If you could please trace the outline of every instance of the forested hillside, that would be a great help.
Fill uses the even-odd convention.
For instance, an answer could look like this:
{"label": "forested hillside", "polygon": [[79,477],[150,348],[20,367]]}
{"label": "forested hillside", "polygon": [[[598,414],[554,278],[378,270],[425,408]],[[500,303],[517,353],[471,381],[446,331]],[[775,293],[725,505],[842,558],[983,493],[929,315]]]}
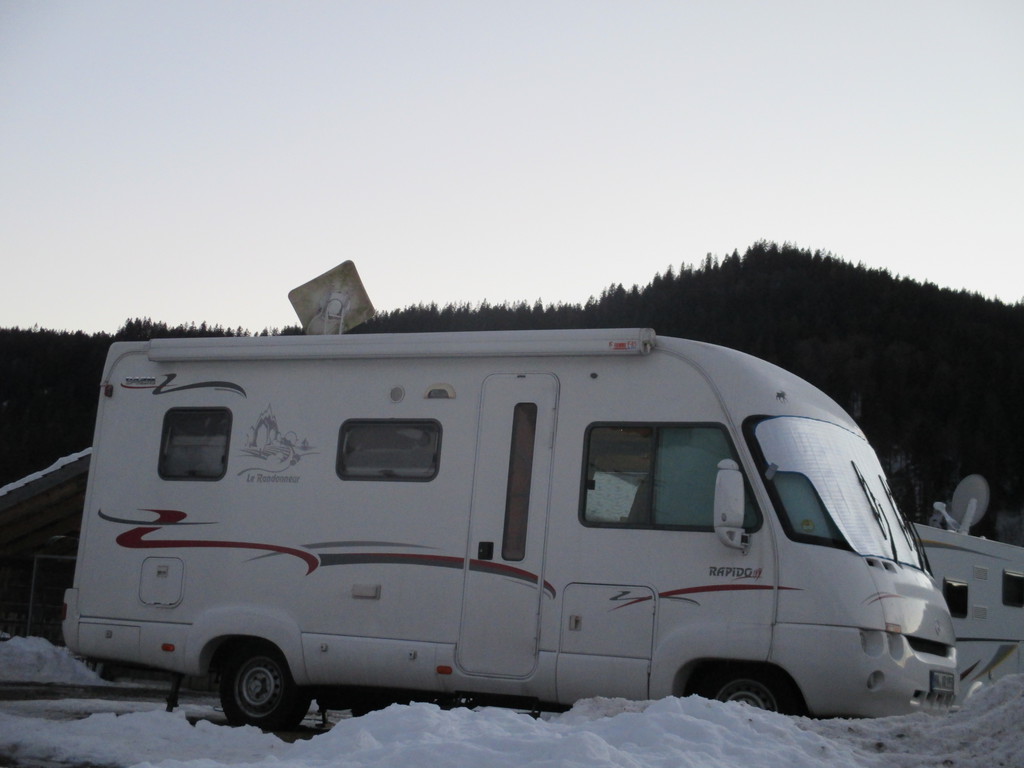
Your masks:
{"label": "forested hillside", "polygon": [[[917,519],[926,519],[933,501],[948,500],[958,479],[973,472],[985,475],[992,487],[992,508],[1017,513],[1024,505],[1024,413],[1017,400],[1024,387],[1024,302],[1013,306],[856,266],[826,254],[760,242],[744,253],[666,271],[644,287],[613,286],[584,305],[416,306],[379,315],[356,332],[646,326],[660,334],[692,338],[737,348],[785,367],[824,389],[858,420],[881,455],[903,509]],[[175,335],[238,335],[247,331],[205,327],[172,328],[146,320],[134,320],[112,336],[0,329],[0,486],[89,445],[103,355],[112,339]],[[993,514],[975,532],[996,537]]]}

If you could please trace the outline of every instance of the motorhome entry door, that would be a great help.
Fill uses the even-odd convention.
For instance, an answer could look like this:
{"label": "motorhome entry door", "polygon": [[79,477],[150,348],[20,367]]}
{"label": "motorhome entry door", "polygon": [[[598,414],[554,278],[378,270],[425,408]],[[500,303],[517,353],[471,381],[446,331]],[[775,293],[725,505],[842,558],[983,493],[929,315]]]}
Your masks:
{"label": "motorhome entry door", "polygon": [[493,374],[485,380],[482,391],[464,588],[461,630],[456,655],[458,665],[465,673],[509,677],[525,677],[534,670],[537,660],[540,608],[545,597],[544,550],[558,386],[558,379],[550,374]]}

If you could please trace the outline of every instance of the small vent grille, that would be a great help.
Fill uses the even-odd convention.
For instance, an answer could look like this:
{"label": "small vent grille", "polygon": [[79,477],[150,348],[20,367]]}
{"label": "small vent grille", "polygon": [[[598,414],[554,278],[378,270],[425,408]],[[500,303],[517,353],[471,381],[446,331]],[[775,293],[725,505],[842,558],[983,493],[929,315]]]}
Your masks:
{"label": "small vent grille", "polygon": [[987,580],[989,577],[989,573],[988,568],[980,566],[973,566],[973,575],[975,580]]}
{"label": "small vent grille", "polygon": [[988,610],[986,606],[974,605],[972,611],[972,617],[979,620],[983,620],[987,619]]}

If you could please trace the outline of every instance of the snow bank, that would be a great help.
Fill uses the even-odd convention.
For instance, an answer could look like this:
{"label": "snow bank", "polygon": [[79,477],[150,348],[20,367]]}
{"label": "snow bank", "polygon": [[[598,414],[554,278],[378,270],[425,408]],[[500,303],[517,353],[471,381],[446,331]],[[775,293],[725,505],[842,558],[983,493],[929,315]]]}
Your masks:
{"label": "snow bank", "polygon": [[918,767],[954,766],[958,768],[1024,768],[1024,741],[1021,737],[1021,723],[1024,718],[1024,675],[1005,676],[995,683],[982,688],[967,700],[961,711],[942,717],[920,715],[870,720],[855,720],[806,721],[802,727],[812,728],[824,737],[849,743],[862,754],[875,756],[879,766]]}
{"label": "snow bank", "polygon": [[785,765],[793,768],[858,765],[849,748],[793,726],[792,720],[743,707],[693,698],[671,698],[653,702],[636,712],[634,702],[621,702],[620,712],[589,718],[576,713],[540,720],[513,711],[497,709],[444,711],[429,705],[397,707],[339,723],[329,733],[296,747],[284,760],[286,766],[333,766],[338,755],[345,755],[345,764],[369,768],[419,768],[424,765],[460,768],[520,768],[524,766],[558,766],[562,768],[644,767],[659,768],[774,767]]}
{"label": "snow bank", "polygon": [[36,637],[14,637],[0,643],[0,682],[41,683],[56,683],[78,685],[107,685],[106,681],[102,680],[96,673],[81,662],[75,659],[67,649],[55,647],[45,639]]}

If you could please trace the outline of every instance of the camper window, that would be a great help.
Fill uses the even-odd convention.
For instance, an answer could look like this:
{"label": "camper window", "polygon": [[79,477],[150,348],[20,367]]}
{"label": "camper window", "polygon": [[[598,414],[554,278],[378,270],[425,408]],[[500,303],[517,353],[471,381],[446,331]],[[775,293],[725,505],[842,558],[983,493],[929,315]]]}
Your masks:
{"label": "camper window", "polygon": [[800,540],[821,544],[843,547],[843,536],[832,520],[811,481],[802,473],[777,471],[771,479],[771,483],[779,498],[789,529],[800,536]]}
{"label": "camper window", "polygon": [[968,616],[969,594],[969,589],[967,584],[963,582],[944,579],[943,584],[943,594],[950,613],[953,618],[964,618]]}
{"label": "camper window", "polygon": [[438,473],[441,439],[441,428],[438,422],[430,420],[415,421],[401,420],[352,420],[344,422],[340,430],[336,472],[342,480],[376,480],[429,481]]}
{"label": "camper window", "polygon": [[230,411],[222,408],[174,408],[166,412],[164,420],[158,469],[160,477],[167,480],[218,480],[226,474],[229,440],[232,420]]}
{"label": "camper window", "polygon": [[[719,460],[736,458],[725,431],[717,425],[623,425],[591,427],[588,434],[585,482],[582,515],[584,524],[650,528],[672,528],[696,530],[712,530],[715,487]],[[747,527],[757,526],[757,516],[752,504],[748,503]]]}
{"label": "camper window", "polygon": [[518,403],[514,409],[502,544],[502,558],[507,561],[520,561],[525,558],[531,483],[538,408],[535,403]]}
{"label": "camper window", "polygon": [[1003,604],[1012,607],[1024,607],[1024,574],[1008,571],[1003,571]]}

